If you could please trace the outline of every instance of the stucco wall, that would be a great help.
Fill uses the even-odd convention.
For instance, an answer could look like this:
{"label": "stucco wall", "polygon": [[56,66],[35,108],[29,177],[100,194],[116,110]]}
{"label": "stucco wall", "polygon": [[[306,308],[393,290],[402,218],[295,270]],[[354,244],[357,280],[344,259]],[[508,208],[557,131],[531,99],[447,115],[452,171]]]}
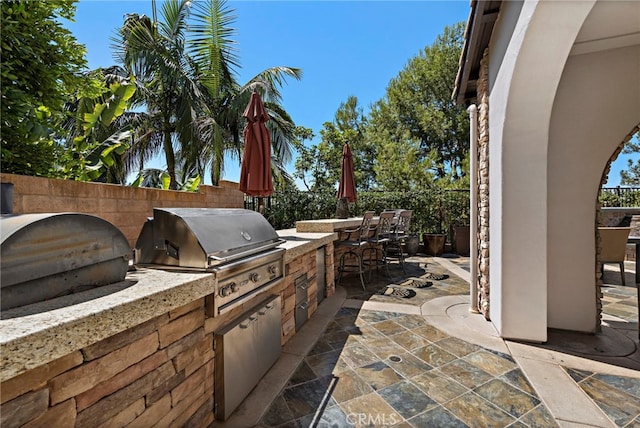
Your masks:
{"label": "stucco wall", "polygon": [[[502,337],[545,342],[547,337],[548,225],[547,219],[548,193],[547,179],[549,122],[558,83],[574,40],[594,2],[558,2],[528,1],[520,5],[505,2],[493,34],[504,34],[492,38],[490,49],[490,141],[490,243],[491,264],[490,269],[491,319]],[[508,38],[508,44],[504,46],[504,37]],[[500,57],[494,58],[494,48]]]}
{"label": "stucco wall", "polygon": [[98,216],[110,222],[123,232],[132,247],[133,247],[140,231],[147,218],[153,216],[153,207],[199,207],[222,208],[243,208],[243,193],[237,190],[238,183],[222,181],[220,186],[201,185],[199,192],[185,192],[133,187],[108,184],[51,179],[10,174],[0,174],[0,182],[5,183],[13,183],[13,213],[81,212]]}
{"label": "stucco wall", "polygon": [[594,331],[596,303],[595,268],[596,246],[594,228],[596,224],[596,204],[602,173],[612,154],[633,128],[640,123],[640,81],[637,74],[640,69],[640,46],[636,46],[573,56],[569,57],[560,82],[554,104],[549,137],[549,162],[548,247],[549,327],[583,331]]}

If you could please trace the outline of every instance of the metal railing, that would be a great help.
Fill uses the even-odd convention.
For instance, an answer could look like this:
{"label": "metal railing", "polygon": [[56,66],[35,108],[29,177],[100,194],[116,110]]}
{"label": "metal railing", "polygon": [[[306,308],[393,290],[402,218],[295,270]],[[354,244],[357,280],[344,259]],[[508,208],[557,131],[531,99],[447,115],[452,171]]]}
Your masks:
{"label": "metal railing", "polygon": [[[270,197],[261,198],[244,195],[244,208],[250,210],[255,211],[259,211],[259,205],[261,204],[268,209],[272,208],[271,207],[272,198]],[[262,198],[262,202],[258,201]]]}
{"label": "metal railing", "polygon": [[621,187],[602,187],[599,196],[599,200],[602,207],[640,207],[640,187]]}

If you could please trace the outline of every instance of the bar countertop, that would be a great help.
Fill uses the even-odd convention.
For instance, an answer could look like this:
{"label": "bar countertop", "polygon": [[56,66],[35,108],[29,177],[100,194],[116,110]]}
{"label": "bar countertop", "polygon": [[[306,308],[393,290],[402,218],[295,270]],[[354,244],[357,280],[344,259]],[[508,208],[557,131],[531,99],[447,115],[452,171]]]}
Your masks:
{"label": "bar countertop", "polygon": [[[322,232],[326,233],[335,232],[342,229],[359,227],[362,222],[362,217],[352,217],[345,219],[330,219],[308,220],[296,222],[296,232]],[[374,224],[377,220],[377,217],[374,218]]]}

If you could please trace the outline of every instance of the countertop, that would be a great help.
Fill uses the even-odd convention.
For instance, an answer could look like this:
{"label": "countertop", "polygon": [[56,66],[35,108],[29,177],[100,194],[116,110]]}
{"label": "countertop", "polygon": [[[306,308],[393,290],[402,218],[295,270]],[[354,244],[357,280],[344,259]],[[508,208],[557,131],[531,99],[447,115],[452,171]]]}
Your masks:
{"label": "countertop", "polygon": [[[2,311],[0,323],[0,382],[11,378],[102,340],[208,295],[212,293],[215,282],[214,274],[204,272],[186,272],[168,271],[145,268],[137,268],[127,274],[124,281],[47,301]],[[280,247],[285,249],[285,263],[336,240],[336,233],[301,233],[293,229],[278,231],[279,236],[286,240]]]}
{"label": "countertop", "polygon": [[295,229],[287,229],[276,231],[281,238],[287,241],[278,247],[286,249],[285,258],[285,263],[286,263],[310,251],[312,251],[338,239],[338,234],[333,232],[327,233],[304,233],[300,232]]}
{"label": "countertop", "polygon": [[[330,219],[310,220],[300,221],[296,222],[296,232],[314,232],[316,233],[321,232],[326,233],[335,232],[341,229],[350,228],[355,228],[361,225],[363,217],[353,217],[345,219]],[[373,223],[377,223],[378,217],[374,217]]]}

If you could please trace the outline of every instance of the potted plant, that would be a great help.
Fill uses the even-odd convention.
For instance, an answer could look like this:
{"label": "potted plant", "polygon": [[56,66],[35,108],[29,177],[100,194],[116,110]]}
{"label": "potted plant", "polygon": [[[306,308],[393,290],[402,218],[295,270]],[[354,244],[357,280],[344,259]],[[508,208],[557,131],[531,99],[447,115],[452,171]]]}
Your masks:
{"label": "potted plant", "polygon": [[444,233],[443,225],[446,217],[446,211],[444,208],[441,197],[437,197],[436,204],[429,214],[425,227],[426,232],[421,233],[424,246],[424,250],[427,255],[439,256],[444,252],[446,240],[446,233]]}

